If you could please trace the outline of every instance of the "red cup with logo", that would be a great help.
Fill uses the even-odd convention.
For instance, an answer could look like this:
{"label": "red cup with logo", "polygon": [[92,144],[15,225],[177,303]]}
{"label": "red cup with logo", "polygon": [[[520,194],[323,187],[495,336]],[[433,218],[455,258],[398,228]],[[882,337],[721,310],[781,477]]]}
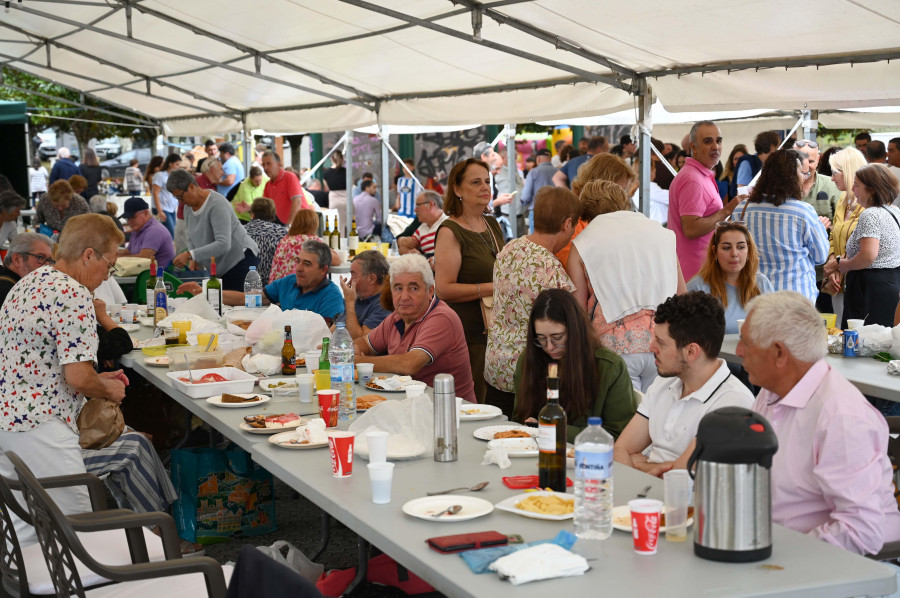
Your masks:
{"label": "red cup with logo", "polygon": [[352,474],[353,456],[355,436],[355,432],[341,431],[333,431],[328,434],[333,477],[341,478],[350,477]]}
{"label": "red cup with logo", "polygon": [[338,424],[338,419],[340,396],[340,391],[335,389],[324,389],[317,392],[320,412],[320,416],[325,422],[327,427],[336,427]]}
{"label": "red cup with logo", "polygon": [[662,501],[651,499],[635,499],[628,502],[631,515],[631,522],[635,553],[639,555],[652,555],[657,553],[660,526],[661,512],[663,505]]}

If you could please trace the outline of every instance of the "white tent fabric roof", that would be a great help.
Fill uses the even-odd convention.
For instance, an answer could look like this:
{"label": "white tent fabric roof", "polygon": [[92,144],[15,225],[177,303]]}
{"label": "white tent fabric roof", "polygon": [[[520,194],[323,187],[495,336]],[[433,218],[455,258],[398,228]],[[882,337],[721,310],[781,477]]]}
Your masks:
{"label": "white tent fabric roof", "polygon": [[411,125],[523,122],[605,114],[633,108],[636,83],[643,77],[670,111],[744,110],[765,106],[784,110],[900,105],[900,71],[891,58],[899,58],[900,1],[872,0],[865,3],[842,0],[763,0],[739,4],[708,0],[660,3],[655,0],[497,0],[480,3],[475,0],[270,0],[258,3],[241,0],[35,0],[12,3],[0,22],[0,59],[8,66],[52,80],[162,123],[168,135],[185,135],[253,129],[307,131],[331,131],[382,124]]}

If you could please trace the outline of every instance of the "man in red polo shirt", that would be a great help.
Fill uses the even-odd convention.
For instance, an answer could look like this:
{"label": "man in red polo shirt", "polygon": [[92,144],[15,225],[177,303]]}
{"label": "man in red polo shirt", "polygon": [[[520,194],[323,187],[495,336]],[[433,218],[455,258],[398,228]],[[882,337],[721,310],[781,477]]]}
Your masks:
{"label": "man in red polo shirt", "polygon": [[357,363],[373,363],[375,371],[407,375],[432,387],[434,378],[439,372],[454,375],[456,395],[470,402],[476,402],[469,356],[461,321],[454,311],[434,295],[434,275],[425,257],[418,254],[407,254],[393,260],[390,269],[390,282],[395,310],[367,335],[357,338],[354,344]]}
{"label": "man in red polo shirt", "polygon": [[262,168],[269,179],[265,185],[264,196],[271,199],[275,202],[277,219],[283,224],[290,226],[294,214],[301,209],[313,209],[312,205],[306,198],[305,193],[296,175],[284,170],[280,157],[274,151],[265,151],[262,156]]}

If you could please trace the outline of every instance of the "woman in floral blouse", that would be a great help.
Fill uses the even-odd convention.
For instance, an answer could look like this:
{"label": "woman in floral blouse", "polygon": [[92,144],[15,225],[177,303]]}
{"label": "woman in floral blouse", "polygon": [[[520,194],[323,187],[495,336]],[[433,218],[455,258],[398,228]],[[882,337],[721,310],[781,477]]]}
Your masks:
{"label": "woman in floral blouse", "polygon": [[[121,370],[98,374],[95,370],[98,342],[92,292],[111,274],[123,236],[109,217],[98,213],[71,217],[60,237],[55,265],[47,264],[23,277],[8,295],[0,313],[0,394],[5,398],[0,416],[0,450],[17,452],[39,478],[87,472],[109,475],[108,480],[113,495],[138,512],[165,510],[177,495],[149,440],[137,433],[126,433],[105,449],[81,451],[77,418],[86,396],[121,403],[129,382]],[[68,514],[92,510],[85,489],[73,489],[53,495],[59,507]],[[20,542],[34,537],[34,531],[19,520],[14,521]],[[0,475],[14,476],[9,460],[0,456]]]}
{"label": "woman in floral blouse", "polygon": [[512,240],[498,253],[493,272],[494,321],[488,333],[484,375],[487,386],[485,402],[501,408],[507,417],[511,417],[515,398],[513,380],[516,362],[525,346],[529,317],[534,299],[543,289],[556,288],[573,291],[574,285],[554,253],[569,242],[582,210],[580,199],[567,189],[548,186],[539,190],[535,198],[534,217],[535,233]]}
{"label": "woman in floral blouse", "polygon": [[[268,280],[269,283],[294,273],[294,258],[299,255],[302,244],[308,240],[324,241],[316,235],[319,221],[318,215],[314,210],[302,209],[295,214],[287,234],[278,242],[272,264]],[[332,249],[332,266],[339,265],[341,261],[337,253]]]}

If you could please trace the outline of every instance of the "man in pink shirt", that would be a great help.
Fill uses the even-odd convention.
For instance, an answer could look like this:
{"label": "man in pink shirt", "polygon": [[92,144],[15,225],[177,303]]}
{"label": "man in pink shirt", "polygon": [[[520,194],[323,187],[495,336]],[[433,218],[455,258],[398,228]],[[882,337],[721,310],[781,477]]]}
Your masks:
{"label": "man in pink shirt", "polygon": [[277,219],[283,224],[290,226],[294,214],[300,209],[308,209],[313,207],[307,200],[298,178],[295,174],[285,171],[279,155],[272,151],[267,151],[262,154],[262,168],[269,179],[266,183],[263,196],[271,199],[275,202]]}
{"label": "man in pink shirt", "polygon": [[454,311],[434,295],[434,275],[425,257],[419,254],[407,254],[393,260],[389,269],[394,311],[367,335],[356,339],[354,343],[357,363],[373,363],[376,371],[410,376],[431,386],[436,375],[442,372],[454,375],[456,394],[470,402],[476,401],[468,350],[461,321]]}
{"label": "man in pink shirt", "polygon": [[676,251],[685,281],[689,281],[700,270],[711,237],[717,222],[727,219],[741,200],[735,198],[724,207],[719,195],[713,170],[720,159],[722,148],[722,137],[719,128],[712,121],[701,121],[693,125],[690,132],[691,157],[687,158],[684,166],[675,177],[669,189],[668,226],[676,234]]}
{"label": "man in pink shirt", "polygon": [[758,296],[750,303],[737,351],[752,383],[763,387],[752,408],[769,420],[778,438],[779,446],[772,465],[772,517],[775,522],[859,554],[873,554],[880,551],[885,542],[900,540],[900,512],[893,495],[891,464],[887,455],[888,427],[883,417],[852,384],[831,368],[826,359],[826,332],[819,313],[804,296],[791,290]]}

